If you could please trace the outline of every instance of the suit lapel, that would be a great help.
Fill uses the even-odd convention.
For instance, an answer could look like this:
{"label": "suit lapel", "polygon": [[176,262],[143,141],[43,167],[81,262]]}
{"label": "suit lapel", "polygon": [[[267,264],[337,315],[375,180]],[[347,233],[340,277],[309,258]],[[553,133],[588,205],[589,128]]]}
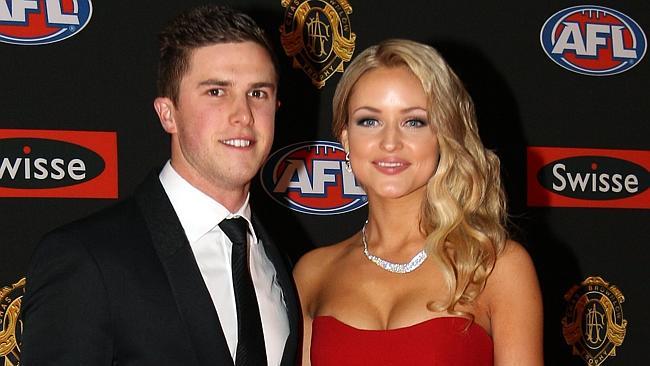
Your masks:
{"label": "suit lapel", "polygon": [[300,319],[300,315],[295,286],[287,265],[288,261],[279,251],[277,247],[275,246],[255,215],[253,213],[252,218],[252,223],[258,238],[262,241],[266,253],[275,268],[278,282],[282,289],[287,309],[290,333],[286,342],[281,364],[283,366],[294,366],[297,352],[298,338],[298,330]]}
{"label": "suit lapel", "polygon": [[182,227],[166,194],[160,182],[157,174],[152,173],[138,189],[136,193],[136,199],[141,209],[151,235],[152,241],[166,274],[181,317],[186,325],[188,334],[195,351],[195,365],[234,365],[214,306]]}

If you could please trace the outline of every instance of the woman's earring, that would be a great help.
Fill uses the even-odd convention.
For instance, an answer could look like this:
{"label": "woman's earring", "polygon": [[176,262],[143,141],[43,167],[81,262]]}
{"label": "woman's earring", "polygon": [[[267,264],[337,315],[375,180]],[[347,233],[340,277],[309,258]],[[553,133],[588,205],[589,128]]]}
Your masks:
{"label": "woman's earring", "polygon": [[352,169],[349,156],[350,155],[349,151],[346,151],[345,160],[345,169],[350,173],[352,173]]}

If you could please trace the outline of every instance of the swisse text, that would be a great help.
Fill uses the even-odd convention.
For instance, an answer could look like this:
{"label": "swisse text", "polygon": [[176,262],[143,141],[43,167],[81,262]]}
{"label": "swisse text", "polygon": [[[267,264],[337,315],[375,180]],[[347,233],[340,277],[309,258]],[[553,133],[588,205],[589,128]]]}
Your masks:
{"label": "swisse text", "polygon": [[39,158],[32,160],[29,158],[15,158],[13,161],[5,157],[0,164],[0,179],[5,178],[5,172],[13,180],[20,175],[25,179],[45,179],[50,178],[56,180],[61,180],[68,176],[73,180],[78,181],[86,178],[86,167],[84,161],[80,159],[73,159],[67,162],[63,159],[57,158],[50,160],[43,158]]}
{"label": "swisse text", "polygon": [[102,158],[96,153],[82,146],[62,141],[34,138],[13,138],[0,140],[0,187],[13,188],[54,188],[72,185],[87,181],[96,177],[103,172],[105,164]]}
{"label": "swisse text", "polygon": [[648,187],[648,172],[642,167],[626,160],[607,157],[585,156],[568,158],[553,162],[543,167],[539,172],[538,179],[542,186],[558,194],[574,198],[602,200],[623,198],[639,194]]}
{"label": "swisse text", "polygon": [[638,193],[638,177],[632,174],[627,175],[617,174],[612,175],[605,173],[601,174],[593,173],[586,173],[586,174],[566,172],[566,168],[565,164],[557,164],[553,166],[553,176],[559,184],[553,183],[553,189],[556,191],[564,191],[567,187],[567,181],[572,191],[580,190],[583,191],[591,190],[591,192],[609,192],[610,190],[614,192],[622,192],[624,188],[627,193]]}

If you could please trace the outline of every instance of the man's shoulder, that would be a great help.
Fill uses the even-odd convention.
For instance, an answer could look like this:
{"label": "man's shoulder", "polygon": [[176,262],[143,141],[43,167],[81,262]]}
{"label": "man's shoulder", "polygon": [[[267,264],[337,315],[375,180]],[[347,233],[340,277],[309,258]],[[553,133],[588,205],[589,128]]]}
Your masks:
{"label": "man's shoulder", "polygon": [[148,190],[156,190],[156,187],[152,188],[152,178],[150,176],[138,186],[135,192],[122,200],[111,204],[88,215],[75,220],[54,230],[46,235],[74,235],[80,238],[85,238],[91,236],[98,240],[113,238],[120,234],[131,232],[134,227],[143,227],[146,225],[143,216],[142,204],[140,198]]}
{"label": "man's shoulder", "polygon": [[129,223],[133,217],[139,215],[139,210],[136,201],[132,196],[123,200],[98,210],[84,217],[77,219],[54,230],[55,232],[59,231],[64,232],[76,232],[76,233],[88,231],[102,230],[102,228],[111,229],[118,228],[120,224]]}
{"label": "man's shoulder", "polygon": [[91,244],[95,246],[112,243],[118,243],[122,241],[126,233],[132,233],[134,229],[142,221],[137,204],[133,198],[129,198],[122,201],[108,206],[86,216],[61,226],[45,234],[39,247],[46,245],[54,245],[54,243],[64,243],[69,250],[74,247],[73,243],[84,244]]}

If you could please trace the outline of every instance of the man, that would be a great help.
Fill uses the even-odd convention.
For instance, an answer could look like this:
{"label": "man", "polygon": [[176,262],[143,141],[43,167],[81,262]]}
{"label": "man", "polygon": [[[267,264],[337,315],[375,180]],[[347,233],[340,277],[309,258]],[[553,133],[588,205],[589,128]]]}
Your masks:
{"label": "man", "polygon": [[160,35],[159,95],[153,104],[162,126],[171,136],[171,158],[160,173],[156,172],[138,187],[134,196],[111,208],[55,231],[44,238],[32,259],[23,306],[24,325],[22,359],[23,365],[294,365],[297,346],[298,307],[291,279],[279,253],[255,218],[248,203],[250,182],[269,153],[273,140],[278,72],[270,44],[259,27],[247,16],[225,7],[205,6],[188,11],[172,21]]}

